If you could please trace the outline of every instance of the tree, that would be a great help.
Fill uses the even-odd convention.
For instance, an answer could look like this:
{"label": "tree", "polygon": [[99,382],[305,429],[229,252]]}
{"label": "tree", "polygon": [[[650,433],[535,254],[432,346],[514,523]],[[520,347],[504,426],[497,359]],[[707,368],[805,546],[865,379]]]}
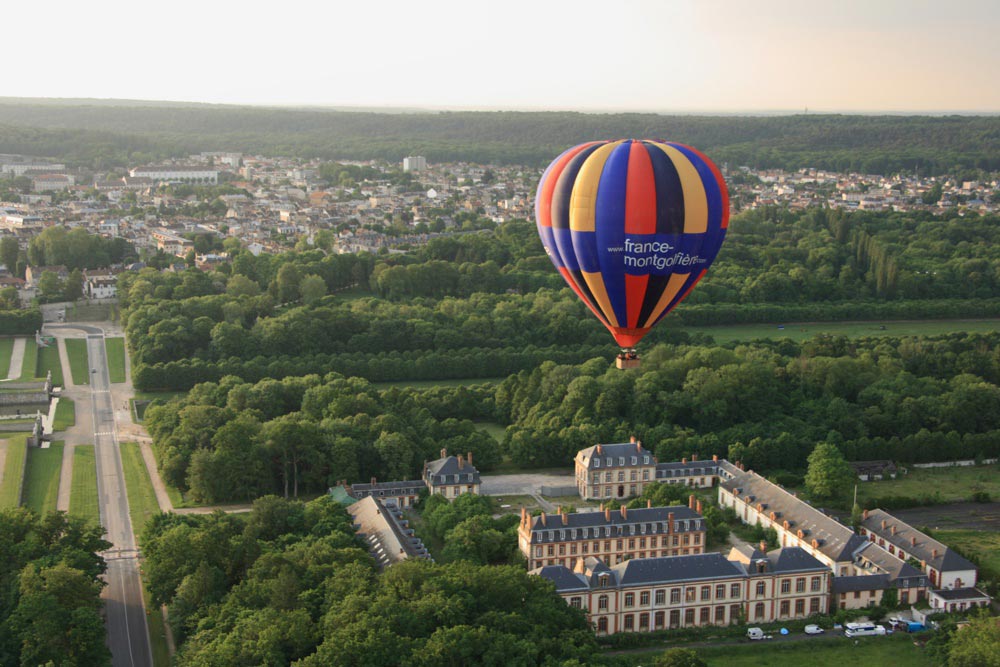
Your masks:
{"label": "tree", "polygon": [[808,468],[805,480],[806,488],[813,497],[826,500],[845,497],[855,476],[852,470],[837,447],[827,442],[820,442],[814,449],[808,458]]}
{"label": "tree", "polygon": [[78,269],[73,269],[70,273],[65,284],[63,297],[66,301],[73,302],[83,297],[83,277],[82,272]]}
{"label": "tree", "polygon": [[969,625],[955,631],[948,646],[948,667],[1000,667],[1000,627],[990,615],[984,612],[972,619]]}
{"label": "tree", "polygon": [[320,299],[325,296],[327,291],[326,284],[320,276],[314,275],[307,275],[301,281],[299,288],[303,303],[307,305],[313,305]]}
{"label": "tree", "polygon": [[654,663],[654,667],[707,667],[707,663],[700,659],[695,651],[688,649],[678,648],[674,648],[666,651],[655,659]]}
{"label": "tree", "polygon": [[64,287],[57,274],[51,271],[43,271],[43,272],[38,284],[40,295],[44,300],[49,301],[56,300],[63,296],[64,291]]}
{"label": "tree", "polygon": [[8,236],[0,240],[0,263],[6,266],[7,270],[11,273],[15,273],[19,252],[19,243],[17,238]]}

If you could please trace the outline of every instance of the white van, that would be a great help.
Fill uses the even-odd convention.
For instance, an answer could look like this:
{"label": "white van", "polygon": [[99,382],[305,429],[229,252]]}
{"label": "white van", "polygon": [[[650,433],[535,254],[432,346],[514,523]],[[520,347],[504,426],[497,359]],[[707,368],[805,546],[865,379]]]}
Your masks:
{"label": "white van", "polygon": [[869,636],[886,635],[886,630],[884,626],[871,623],[847,623],[845,626],[844,636],[851,638],[861,636]]}
{"label": "white van", "polygon": [[763,640],[773,638],[769,635],[766,635],[761,628],[757,627],[752,627],[747,629],[747,635],[748,639],[753,640]]}

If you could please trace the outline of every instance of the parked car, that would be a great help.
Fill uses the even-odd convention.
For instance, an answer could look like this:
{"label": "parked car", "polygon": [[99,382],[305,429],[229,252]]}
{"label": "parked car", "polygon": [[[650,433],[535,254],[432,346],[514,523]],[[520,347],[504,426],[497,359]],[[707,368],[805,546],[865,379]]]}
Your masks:
{"label": "parked car", "polygon": [[814,624],[811,624],[804,627],[804,632],[809,635],[823,634],[825,630],[818,625]]}
{"label": "parked car", "polygon": [[850,638],[861,636],[866,636],[883,635],[887,634],[885,626],[869,623],[846,623],[844,635]]}
{"label": "parked car", "polygon": [[758,627],[753,627],[747,629],[747,635],[748,639],[753,640],[765,640],[772,639],[773,637],[764,633],[762,629]]}

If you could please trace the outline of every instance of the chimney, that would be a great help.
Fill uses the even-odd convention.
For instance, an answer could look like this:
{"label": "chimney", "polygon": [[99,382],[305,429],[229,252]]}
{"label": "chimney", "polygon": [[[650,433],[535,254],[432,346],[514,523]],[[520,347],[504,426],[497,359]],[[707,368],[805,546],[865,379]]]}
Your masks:
{"label": "chimney", "polygon": [[458,455],[457,459],[458,465],[458,467],[460,470],[464,469],[464,459],[462,455]]}
{"label": "chimney", "polygon": [[633,434],[630,438],[630,443],[632,444],[636,444],[637,440],[635,436]]}
{"label": "chimney", "polygon": [[884,530],[885,530],[887,526],[887,522],[884,518],[881,522],[881,529]]}
{"label": "chimney", "polygon": [[932,558],[937,559],[938,557],[938,549],[934,548],[933,550],[932,548]]}
{"label": "chimney", "polygon": [[611,520],[611,508],[609,507],[605,509],[605,520],[608,522],[612,521]]}
{"label": "chimney", "polygon": [[926,572],[927,566],[926,560],[921,560],[921,570]]}
{"label": "chimney", "polygon": [[564,526],[568,525],[568,516],[567,512],[563,511],[562,507],[560,505],[559,510],[560,515],[561,513],[562,522]]}
{"label": "chimney", "polygon": [[867,509],[863,511],[863,520],[867,520],[869,515],[869,509],[868,511]]}
{"label": "chimney", "polygon": [[716,453],[712,458],[713,462],[718,462],[718,456]]}
{"label": "chimney", "polygon": [[897,531],[897,529],[895,525],[892,525],[890,528],[890,532],[892,536],[895,536]]}
{"label": "chimney", "polygon": [[692,462],[696,462],[698,459],[698,455],[694,453],[691,456],[691,460]]}
{"label": "chimney", "polygon": [[627,507],[623,504],[620,509],[620,513],[623,520],[627,519]]}
{"label": "chimney", "polygon": [[376,484],[376,478],[374,475],[370,480],[370,484],[373,488]]}
{"label": "chimney", "polygon": [[767,544],[765,540],[761,540],[759,543],[759,550],[766,553],[767,549]]}
{"label": "chimney", "polygon": [[816,549],[820,548],[819,547],[819,542],[817,539],[813,539],[811,543],[813,548]]}
{"label": "chimney", "polygon": [[638,441],[634,444],[636,444],[636,450],[637,454],[640,453],[641,453],[641,449],[642,447],[641,442]]}
{"label": "chimney", "polygon": [[667,530],[668,534],[673,532],[674,522],[674,513],[669,511],[667,521]]}
{"label": "chimney", "polygon": [[578,574],[585,574],[586,568],[585,561],[583,557],[579,557],[576,561],[574,568],[574,572]]}
{"label": "chimney", "polygon": [[682,464],[687,464],[687,459],[688,458],[684,457],[682,459]]}
{"label": "chimney", "polygon": [[652,507],[652,503],[651,499],[648,499],[647,502],[647,509]]}
{"label": "chimney", "polygon": [[546,526],[547,525],[546,520],[546,515],[544,511],[540,514],[542,526]]}
{"label": "chimney", "polygon": [[447,456],[447,452],[446,448],[442,448],[440,451],[440,458],[444,458]]}
{"label": "chimney", "polygon": [[694,509],[696,500],[694,494],[690,494],[689,497],[689,509]]}
{"label": "chimney", "polygon": [[522,523],[526,520],[528,515],[527,512],[526,508],[522,505],[520,512],[521,519]]}
{"label": "chimney", "polygon": [[471,466],[473,465],[473,455],[471,451],[470,450],[467,454],[466,459],[467,459],[467,463]]}
{"label": "chimney", "polygon": [[602,453],[602,448],[600,444],[599,443],[596,447],[596,453],[599,455],[603,454]]}
{"label": "chimney", "polygon": [[911,547],[915,547],[917,543],[917,540],[915,536],[914,536],[912,537],[911,538]]}
{"label": "chimney", "polygon": [[700,514],[702,513],[702,503],[701,499],[696,501],[695,511]]}

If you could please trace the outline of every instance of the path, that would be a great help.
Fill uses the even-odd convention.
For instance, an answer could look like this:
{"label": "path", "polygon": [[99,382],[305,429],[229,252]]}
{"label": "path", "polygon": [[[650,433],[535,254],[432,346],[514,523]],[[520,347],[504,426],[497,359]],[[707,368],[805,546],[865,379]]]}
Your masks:
{"label": "path", "polygon": [[77,387],[74,383],[73,379],[64,337],[61,336],[57,338],[57,344],[60,358],[64,384],[63,389],[71,389]]}
{"label": "path", "polygon": [[2,482],[3,478],[6,460],[8,441],[7,439],[0,439],[0,482]]}
{"label": "path", "polygon": [[14,380],[20,377],[22,370],[23,363],[26,345],[26,338],[22,337],[14,338],[7,378],[9,380]]}
{"label": "path", "polygon": [[94,430],[87,417],[92,412],[93,395],[90,387],[86,385],[78,386],[73,383],[65,342],[65,338],[80,337],[67,330],[59,331],[57,343],[64,380],[61,396],[75,402],[75,424],[59,434],[57,438],[64,441],[63,457],[60,480],[59,492],[57,498],[57,510],[69,512],[75,448],[79,444],[92,445],[94,440]]}
{"label": "path", "polygon": [[153,451],[149,442],[145,440],[140,440],[139,444],[143,459],[150,476],[159,507],[161,512],[169,513],[174,511],[172,503],[158,470]]}

